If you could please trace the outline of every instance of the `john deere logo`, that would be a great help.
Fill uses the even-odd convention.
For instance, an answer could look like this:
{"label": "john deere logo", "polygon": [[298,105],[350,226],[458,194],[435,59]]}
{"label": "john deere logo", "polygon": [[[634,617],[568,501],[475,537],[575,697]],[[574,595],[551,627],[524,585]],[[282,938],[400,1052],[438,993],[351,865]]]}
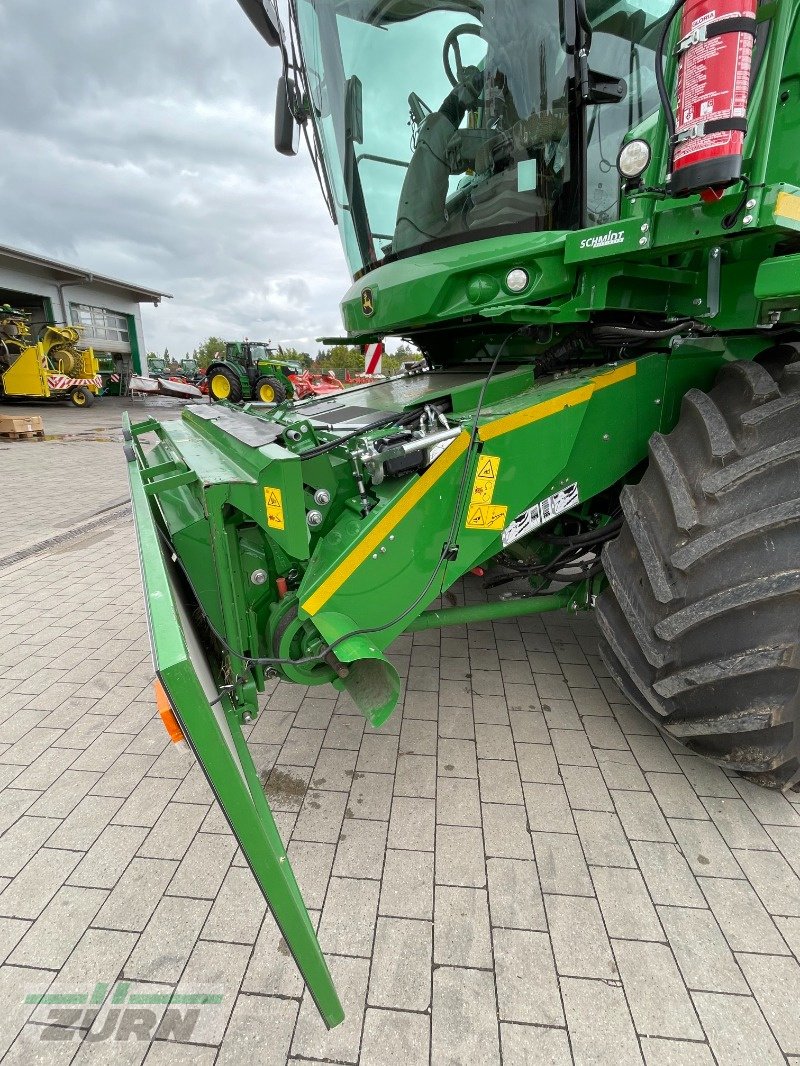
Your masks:
{"label": "john deere logo", "polygon": [[365,288],[361,293],[362,312],[365,317],[371,317],[374,312],[374,299],[372,290],[369,288]]}

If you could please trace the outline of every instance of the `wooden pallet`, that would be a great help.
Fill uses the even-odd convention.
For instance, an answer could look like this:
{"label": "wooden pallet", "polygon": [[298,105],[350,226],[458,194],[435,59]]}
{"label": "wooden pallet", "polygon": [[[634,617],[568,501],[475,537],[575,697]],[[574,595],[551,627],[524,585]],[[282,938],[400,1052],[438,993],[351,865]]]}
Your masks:
{"label": "wooden pallet", "polygon": [[0,431],[0,440],[10,440],[8,441],[24,440],[43,439],[45,434],[43,429],[36,429],[36,430],[16,432],[6,432]]}

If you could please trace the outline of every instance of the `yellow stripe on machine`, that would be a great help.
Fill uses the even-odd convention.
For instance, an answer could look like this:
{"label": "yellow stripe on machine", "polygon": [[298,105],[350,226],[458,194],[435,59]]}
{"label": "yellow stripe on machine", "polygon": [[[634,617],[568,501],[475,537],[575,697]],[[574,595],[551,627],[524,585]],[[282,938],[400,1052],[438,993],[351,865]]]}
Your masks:
{"label": "yellow stripe on machine", "polygon": [[596,391],[635,376],[637,371],[635,362],[631,362],[598,375],[585,385],[542,402],[534,406],[502,417],[481,427],[478,434],[481,441],[486,441],[533,423],[565,409],[587,402]]}
{"label": "yellow stripe on machine", "polygon": [[305,611],[312,615],[317,612],[357,568],[381,543],[467,449],[470,437],[469,432],[462,432],[444,452],[419,478],[365,537],[351,551],[339,565],[301,605]]}
{"label": "yellow stripe on machine", "polygon": [[[310,615],[317,613],[358,567],[381,543],[467,449],[470,435],[467,431],[461,433],[439,458],[430,466],[365,537],[351,551],[336,568],[300,606]],[[636,362],[631,362],[596,376],[587,384],[518,412],[504,416],[479,428],[478,439],[485,441],[545,418],[562,410],[588,401],[594,392],[636,375]]]}
{"label": "yellow stripe on machine", "polygon": [[776,199],[774,211],[774,216],[776,220],[781,219],[785,219],[800,223],[800,196],[784,192],[780,192]]}

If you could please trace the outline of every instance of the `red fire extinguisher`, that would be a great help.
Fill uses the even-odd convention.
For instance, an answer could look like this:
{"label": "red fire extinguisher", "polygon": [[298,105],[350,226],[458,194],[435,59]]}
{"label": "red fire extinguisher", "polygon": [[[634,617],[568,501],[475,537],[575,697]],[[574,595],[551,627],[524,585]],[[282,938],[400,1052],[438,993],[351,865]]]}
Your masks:
{"label": "red fire extinguisher", "polygon": [[687,0],[683,8],[680,40],[678,46],[677,115],[672,160],[672,192],[680,195],[728,185],[741,177],[743,141],[747,126],[751,60],[756,29],[756,0]]}

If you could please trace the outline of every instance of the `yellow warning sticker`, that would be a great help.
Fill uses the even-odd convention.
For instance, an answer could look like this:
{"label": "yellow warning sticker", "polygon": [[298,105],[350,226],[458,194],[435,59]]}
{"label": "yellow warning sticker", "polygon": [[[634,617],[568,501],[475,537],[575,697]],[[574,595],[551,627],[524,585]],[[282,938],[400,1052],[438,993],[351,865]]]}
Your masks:
{"label": "yellow warning sticker", "polygon": [[479,458],[471,496],[471,504],[491,504],[500,464],[500,458],[495,456],[481,455]]}
{"label": "yellow warning sticker", "polygon": [[264,491],[268,527],[282,530],[285,528],[283,507],[281,490],[276,487],[265,486]]}
{"label": "yellow warning sticker", "polygon": [[508,506],[477,504],[470,504],[465,525],[466,529],[501,530],[505,527]]}

